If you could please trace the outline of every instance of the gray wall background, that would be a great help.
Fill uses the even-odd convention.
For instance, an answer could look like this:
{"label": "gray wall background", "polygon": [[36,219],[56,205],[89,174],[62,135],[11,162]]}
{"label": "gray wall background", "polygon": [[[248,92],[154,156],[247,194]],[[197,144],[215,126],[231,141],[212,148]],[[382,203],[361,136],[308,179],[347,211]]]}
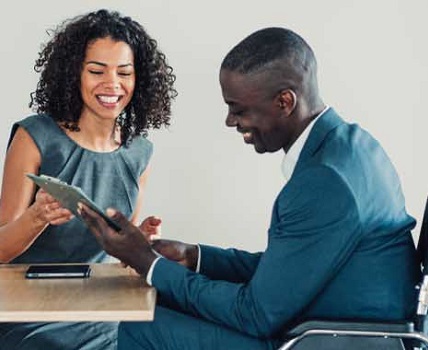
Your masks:
{"label": "gray wall background", "polygon": [[32,112],[28,109],[29,93],[35,89],[38,76],[32,69],[41,43],[47,39],[46,30],[69,17],[102,7],[118,10],[139,20],[158,42],[176,72],[178,96],[174,104],[171,128],[150,132],[150,138],[155,145],[151,176],[147,188],[143,215],[157,214],[163,218],[163,237],[225,246],[234,246],[253,251],[264,250],[272,203],[282,184],[280,169],[282,154],[257,155],[234,130],[225,127],[226,107],[223,102],[218,82],[218,68],[224,55],[240,40],[255,30],[267,26],[286,26],[300,33],[313,48],[318,58],[320,87],[325,102],[338,110],[344,118],[369,130],[383,145],[398,170],[405,194],[409,213],[417,218],[421,218],[428,187],[427,137],[428,51],[426,41],[428,0],[334,0],[314,1],[266,0],[262,1],[226,0],[209,1],[185,0],[126,0],[17,1],[4,5],[0,22],[2,82],[0,89],[3,116],[0,120],[0,161],[2,165],[11,124]]}

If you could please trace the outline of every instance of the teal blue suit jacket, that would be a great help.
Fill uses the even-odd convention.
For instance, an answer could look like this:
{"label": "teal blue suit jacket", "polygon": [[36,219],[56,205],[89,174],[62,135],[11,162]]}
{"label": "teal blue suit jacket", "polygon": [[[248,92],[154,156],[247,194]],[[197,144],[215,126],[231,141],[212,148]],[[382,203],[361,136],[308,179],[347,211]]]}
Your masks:
{"label": "teal blue suit jacket", "polygon": [[262,253],[250,253],[238,250],[201,246],[201,272],[196,273],[165,259],[160,259],[153,270],[152,282],[164,304],[199,317],[260,338],[274,338],[278,331],[304,318],[392,320],[406,318],[414,312],[415,285],[419,276],[414,246],[410,231],[415,225],[415,220],[407,214],[398,176],[388,157],[375,139],[357,125],[345,123],[331,107],[315,124],[303,149],[291,178],[278,195],[274,204],[266,251]]}

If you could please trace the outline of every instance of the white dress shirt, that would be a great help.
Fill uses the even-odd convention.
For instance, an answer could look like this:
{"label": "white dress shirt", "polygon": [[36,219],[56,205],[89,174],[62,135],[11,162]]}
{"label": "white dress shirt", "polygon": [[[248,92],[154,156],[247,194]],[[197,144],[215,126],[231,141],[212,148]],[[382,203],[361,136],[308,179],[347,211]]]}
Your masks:
{"label": "white dress shirt", "polygon": [[282,162],[281,168],[286,184],[291,177],[298,160],[301,152],[314,125],[316,120],[324,114],[330,107],[328,105],[323,111],[310,122],[305,129],[298,138],[291,146],[287,153],[285,153]]}

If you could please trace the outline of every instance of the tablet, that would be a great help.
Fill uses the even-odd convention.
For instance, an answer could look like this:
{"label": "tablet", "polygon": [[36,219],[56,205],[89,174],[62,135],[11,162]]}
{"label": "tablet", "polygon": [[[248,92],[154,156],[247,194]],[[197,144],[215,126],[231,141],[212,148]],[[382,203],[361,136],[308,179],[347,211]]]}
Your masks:
{"label": "tablet", "polygon": [[65,208],[69,209],[72,213],[78,217],[80,216],[77,210],[79,201],[83,203],[102,216],[109,226],[118,231],[120,230],[120,226],[107,216],[102,209],[97,206],[79,187],[68,184],[54,177],[43,175],[38,176],[30,173],[25,174],[40,187],[60,202]]}
{"label": "tablet", "polygon": [[26,272],[26,278],[31,279],[54,278],[88,278],[90,275],[90,265],[86,264],[42,264],[38,265],[30,265]]}

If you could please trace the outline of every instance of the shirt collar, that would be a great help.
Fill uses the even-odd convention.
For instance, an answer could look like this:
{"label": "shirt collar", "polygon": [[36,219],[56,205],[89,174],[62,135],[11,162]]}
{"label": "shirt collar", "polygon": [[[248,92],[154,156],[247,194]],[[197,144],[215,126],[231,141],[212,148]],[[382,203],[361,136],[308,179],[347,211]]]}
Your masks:
{"label": "shirt collar", "polygon": [[299,158],[300,154],[314,125],[314,121],[322,116],[330,107],[326,106],[324,110],[312,120],[298,138],[292,145],[289,150],[284,156],[282,162],[281,169],[286,183],[290,179]]}

